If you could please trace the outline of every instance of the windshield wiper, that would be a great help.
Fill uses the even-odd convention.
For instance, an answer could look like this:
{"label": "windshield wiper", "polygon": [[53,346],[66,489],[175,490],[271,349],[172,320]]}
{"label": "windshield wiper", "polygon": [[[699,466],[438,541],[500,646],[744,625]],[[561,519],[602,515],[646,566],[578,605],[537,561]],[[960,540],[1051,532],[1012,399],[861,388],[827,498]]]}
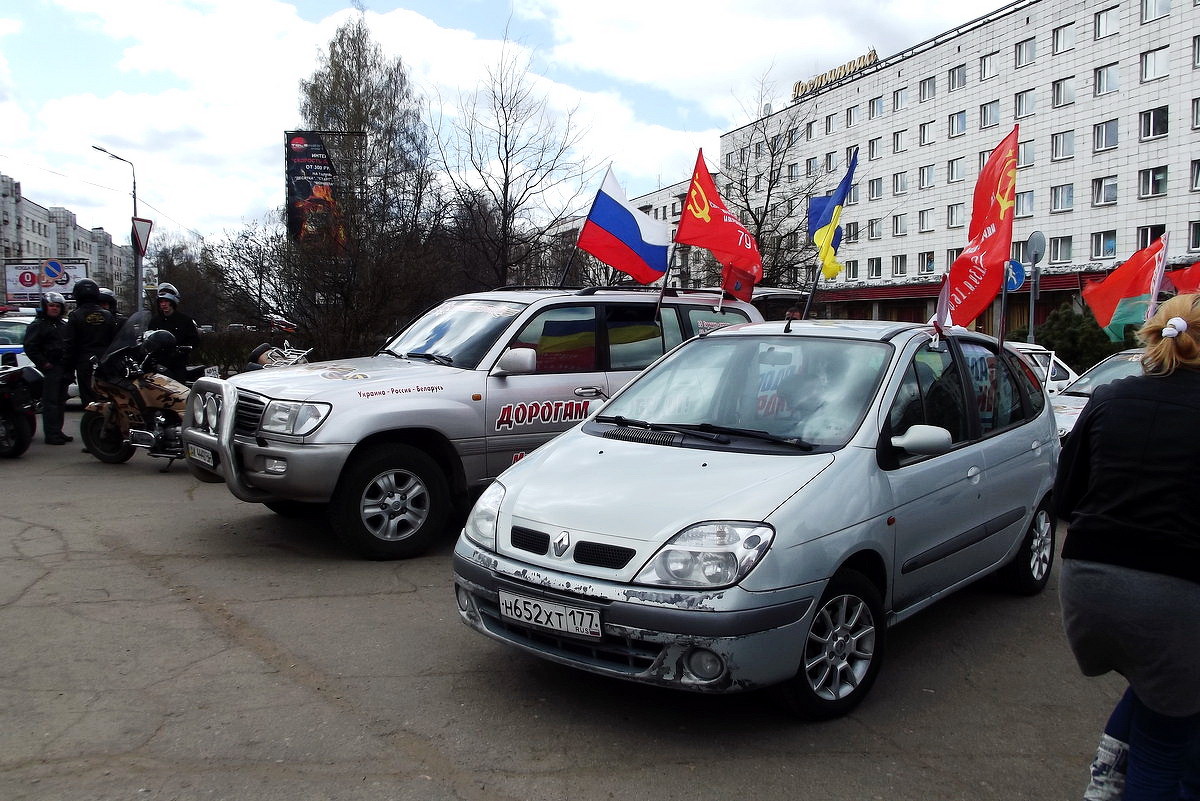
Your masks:
{"label": "windshield wiper", "polygon": [[725,426],[709,423],[696,424],[698,430],[752,438],[789,445],[805,451],[815,450],[815,445],[799,438],[792,438],[775,435],[763,430]]}
{"label": "windshield wiper", "polygon": [[602,423],[610,423],[625,428],[640,428],[648,430],[672,433],[688,436],[693,436],[726,445],[730,440],[721,434],[701,431],[687,427],[648,422],[643,420],[633,419],[618,415],[598,415],[595,420]]}
{"label": "windshield wiper", "polygon": [[451,365],[453,361],[451,357],[440,354],[425,352],[408,352],[400,355],[400,357],[409,359],[416,358],[423,359],[447,366]]}
{"label": "windshield wiper", "polygon": [[399,358],[403,358],[404,355],[396,352],[388,348],[381,348],[375,355],[383,354],[387,354]]}

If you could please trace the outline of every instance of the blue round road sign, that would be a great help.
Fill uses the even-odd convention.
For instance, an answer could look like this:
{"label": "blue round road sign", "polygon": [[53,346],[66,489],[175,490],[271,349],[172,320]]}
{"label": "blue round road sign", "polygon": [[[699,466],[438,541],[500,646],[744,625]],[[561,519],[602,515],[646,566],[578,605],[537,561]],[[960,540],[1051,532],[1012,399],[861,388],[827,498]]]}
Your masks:
{"label": "blue round road sign", "polygon": [[51,259],[43,263],[43,274],[48,278],[53,279],[57,279],[64,273],[64,267],[59,261]]}
{"label": "blue round road sign", "polygon": [[1024,264],[1016,260],[1008,260],[1006,270],[1006,287],[1007,291],[1014,291],[1021,287],[1026,279]]}

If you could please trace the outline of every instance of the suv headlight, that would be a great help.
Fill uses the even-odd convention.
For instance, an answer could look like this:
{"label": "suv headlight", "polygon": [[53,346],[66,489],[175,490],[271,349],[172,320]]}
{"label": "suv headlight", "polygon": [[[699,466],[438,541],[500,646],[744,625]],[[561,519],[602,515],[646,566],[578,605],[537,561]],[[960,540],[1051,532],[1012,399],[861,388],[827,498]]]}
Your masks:
{"label": "suv headlight", "polygon": [[482,548],[495,552],[499,510],[505,494],[505,489],[499,481],[495,481],[483,492],[473,507],[465,523],[463,531],[467,538]]}
{"label": "suv headlight", "polygon": [[742,580],[762,558],[773,540],[775,530],[765,523],[733,521],[711,521],[694,525],[671,538],[649,561],[634,579],[635,583],[659,586],[692,587],[709,589],[730,586]]}
{"label": "suv headlight", "polygon": [[331,410],[330,404],[274,400],[268,403],[261,417],[260,428],[265,431],[300,436],[310,433],[324,420]]}

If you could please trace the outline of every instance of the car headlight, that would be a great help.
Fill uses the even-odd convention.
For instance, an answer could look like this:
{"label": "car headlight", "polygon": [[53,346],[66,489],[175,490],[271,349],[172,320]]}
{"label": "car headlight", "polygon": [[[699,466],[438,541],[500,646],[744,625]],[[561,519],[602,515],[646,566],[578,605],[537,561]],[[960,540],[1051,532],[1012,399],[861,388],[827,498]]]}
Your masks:
{"label": "car headlight", "polygon": [[773,540],[775,531],[765,523],[733,521],[711,521],[694,525],[671,538],[649,561],[634,579],[635,583],[659,586],[718,588],[732,585],[742,580],[762,558]]}
{"label": "car headlight", "polygon": [[207,395],[201,394],[197,394],[192,402],[192,423],[194,427],[201,428],[205,428],[205,404]]}
{"label": "car headlight", "polygon": [[301,436],[311,433],[331,411],[330,404],[275,400],[268,403],[261,419],[260,428],[265,431]]}
{"label": "car headlight", "polygon": [[496,480],[482,493],[474,505],[465,523],[463,531],[467,538],[479,546],[492,551],[496,550],[497,524],[499,512],[506,489]]}

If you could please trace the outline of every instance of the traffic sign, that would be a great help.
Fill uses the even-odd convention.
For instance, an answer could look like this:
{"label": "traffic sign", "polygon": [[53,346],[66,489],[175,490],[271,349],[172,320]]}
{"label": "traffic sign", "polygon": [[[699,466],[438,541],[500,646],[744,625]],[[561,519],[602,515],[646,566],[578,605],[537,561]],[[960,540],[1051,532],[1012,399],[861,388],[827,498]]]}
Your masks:
{"label": "traffic sign", "polygon": [[52,280],[57,279],[62,275],[65,269],[61,262],[53,259],[47,259],[41,264],[42,273],[44,277]]}
{"label": "traffic sign", "polygon": [[1014,260],[1007,261],[1006,276],[1006,290],[1012,292],[1020,288],[1023,284],[1026,276],[1024,266],[1020,261]]}
{"label": "traffic sign", "polygon": [[149,235],[153,224],[151,220],[133,217],[132,220],[132,232],[135,246],[138,250],[141,256],[145,256],[147,248]]}

